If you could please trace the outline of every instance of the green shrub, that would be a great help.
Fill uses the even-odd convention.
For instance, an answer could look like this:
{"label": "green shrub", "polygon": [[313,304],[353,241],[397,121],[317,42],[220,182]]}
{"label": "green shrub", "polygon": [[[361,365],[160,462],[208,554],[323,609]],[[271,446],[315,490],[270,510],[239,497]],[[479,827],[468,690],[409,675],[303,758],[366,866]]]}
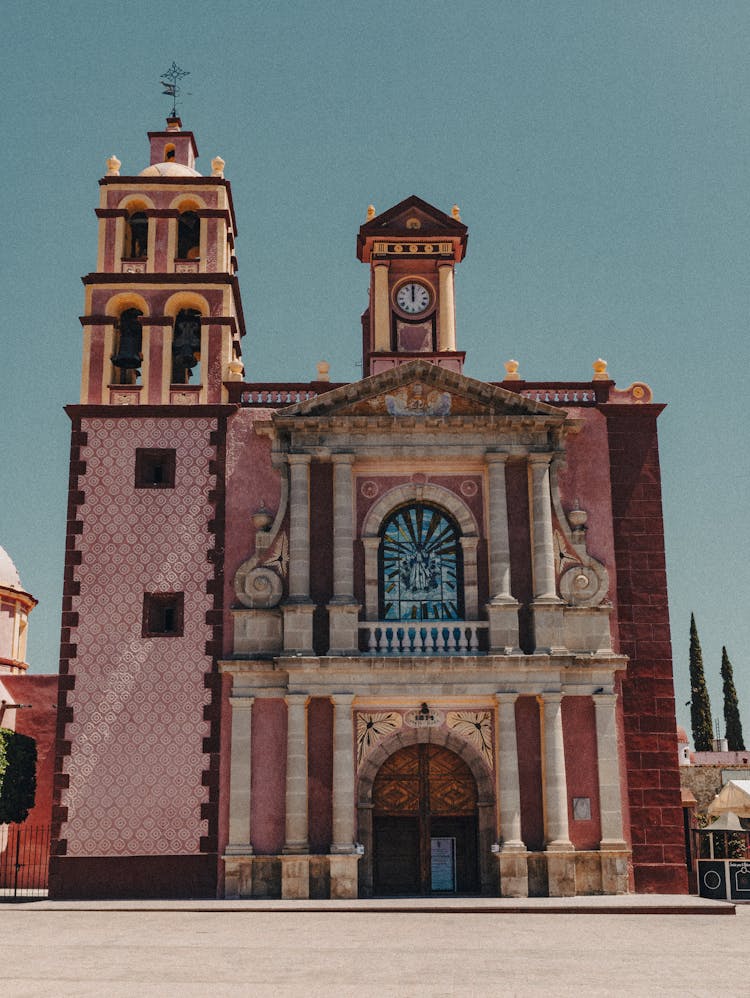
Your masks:
{"label": "green shrub", "polygon": [[35,802],[37,753],[34,738],[0,727],[0,823],[19,823],[24,822]]}

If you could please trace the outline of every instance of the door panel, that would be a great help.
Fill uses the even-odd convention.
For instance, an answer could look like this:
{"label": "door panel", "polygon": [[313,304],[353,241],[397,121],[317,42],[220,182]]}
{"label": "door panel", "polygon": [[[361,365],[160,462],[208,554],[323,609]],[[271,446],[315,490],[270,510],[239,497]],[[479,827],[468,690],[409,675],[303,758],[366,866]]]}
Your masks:
{"label": "door panel", "polygon": [[419,819],[415,817],[403,817],[375,816],[374,821],[374,836],[375,850],[374,863],[375,891],[379,894],[391,895],[420,893],[420,846]]}
{"label": "door panel", "polygon": [[473,775],[466,764],[454,753],[440,746],[422,744],[409,746],[396,752],[386,760],[377,775],[373,786],[374,884],[376,892],[382,894],[431,894],[431,838],[454,838],[456,846],[456,891],[470,893],[479,889],[477,842],[477,787]]}

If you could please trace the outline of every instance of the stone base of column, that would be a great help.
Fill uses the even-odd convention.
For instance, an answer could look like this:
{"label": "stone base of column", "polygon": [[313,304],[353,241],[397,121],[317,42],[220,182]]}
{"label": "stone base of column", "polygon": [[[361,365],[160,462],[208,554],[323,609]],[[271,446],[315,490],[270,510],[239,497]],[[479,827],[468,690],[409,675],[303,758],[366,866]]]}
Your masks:
{"label": "stone base of column", "polygon": [[609,843],[601,842],[601,863],[602,893],[607,894],[629,894],[629,862],[630,854],[625,843]]}
{"label": "stone base of column", "polygon": [[361,605],[356,603],[340,603],[332,602],[326,606],[329,614],[329,646],[328,655],[342,655],[353,656],[359,654],[359,634],[358,627]]}
{"label": "stone base of column", "polygon": [[330,899],[356,899],[358,895],[358,868],[359,854],[337,854],[329,856],[330,872]]}
{"label": "stone base of column", "polygon": [[234,647],[235,653],[249,656],[258,653],[278,652],[282,650],[282,613],[277,609],[241,609],[232,609],[234,625]]}
{"label": "stone base of column", "polygon": [[305,603],[288,603],[282,606],[284,631],[283,636],[283,652],[292,652],[304,655],[314,655],[313,646],[313,616],[316,606],[311,602]]}
{"label": "stone base of column", "polygon": [[500,881],[500,897],[524,898],[528,896],[529,891],[528,882],[528,854],[524,846],[518,847],[504,847],[498,854]]}
{"label": "stone base of column", "polygon": [[309,882],[310,878],[310,855],[281,855],[281,899],[308,899],[310,894]]}
{"label": "stone base of column", "polygon": [[225,865],[225,875],[224,898],[229,899],[252,898],[253,873],[253,857],[248,854],[243,857],[225,854],[223,858]]}
{"label": "stone base of column", "polygon": [[564,654],[567,650],[564,637],[564,605],[558,599],[548,601],[536,601],[531,605],[535,654]]}
{"label": "stone base of column", "polygon": [[570,850],[560,851],[548,848],[546,852],[548,883],[548,897],[574,897],[576,893],[576,878],[575,853],[571,846]]}
{"label": "stone base of column", "polygon": [[518,603],[515,599],[501,602],[491,602],[486,605],[489,624],[489,634],[490,654],[521,654],[519,644]]}

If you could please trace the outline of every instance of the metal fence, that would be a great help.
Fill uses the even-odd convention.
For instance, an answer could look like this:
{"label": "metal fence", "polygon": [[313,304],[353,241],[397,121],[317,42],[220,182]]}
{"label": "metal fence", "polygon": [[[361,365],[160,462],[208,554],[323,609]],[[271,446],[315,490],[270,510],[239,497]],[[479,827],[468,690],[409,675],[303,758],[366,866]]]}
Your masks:
{"label": "metal fence", "polygon": [[50,826],[28,826],[24,824],[0,825],[0,900],[18,898],[47,897],[50,839]]}

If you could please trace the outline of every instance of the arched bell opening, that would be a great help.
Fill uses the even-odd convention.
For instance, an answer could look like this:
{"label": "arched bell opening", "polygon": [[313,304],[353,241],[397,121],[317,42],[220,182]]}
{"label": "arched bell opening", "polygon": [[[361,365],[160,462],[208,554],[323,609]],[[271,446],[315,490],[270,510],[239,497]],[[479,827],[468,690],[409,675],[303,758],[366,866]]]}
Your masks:
{"label": "arched bell opening", "polygon": [[198,259],[200,254],[200,219],[196,212],[190,210],[181,212],[178,219],[177,248],[177,260],[189,260]]}
{"label": "arched bell opening", "polygon": [[[404,731],[395,740],[396,749],[388,754],[382,744],[364,765],[359,778],[359,839],[365,847],[360,867],[360,892],[362,896],[485,894],[497,893],[490,846],[496,837],[494,789],[491,774],[479,759],[473,757],[471,748],[448,733],[441,738],[437,731],[415,730],[412,744],[403,745]],[[437,741],[452,743],[450,747]]]}
{"label": "arched bell opening", "polygon": [[148,252],[148,217],[144,211],[134,211],[126,217],[125,232],[125,240],[123,250],[123,259],[130,260],[139,260],[146,259]]}
{"label": "arched bell opening", "polygon": [[201,384],[200,362],[201,358],[201,314],[196,308],[183,308],[178,311],[175,319],[172,342],[172,372],[171,383],[177,385],[194,383]]}
{"label": "arched bell opening", "polygon": [[142,347],[142,328],[140,320],[144,313],[139,309],[132,307],[123,311],[115,322],[114,333],[114,350],[111,360],[113,367],[112,383],[122,385],[136,385],[141,383]]}

